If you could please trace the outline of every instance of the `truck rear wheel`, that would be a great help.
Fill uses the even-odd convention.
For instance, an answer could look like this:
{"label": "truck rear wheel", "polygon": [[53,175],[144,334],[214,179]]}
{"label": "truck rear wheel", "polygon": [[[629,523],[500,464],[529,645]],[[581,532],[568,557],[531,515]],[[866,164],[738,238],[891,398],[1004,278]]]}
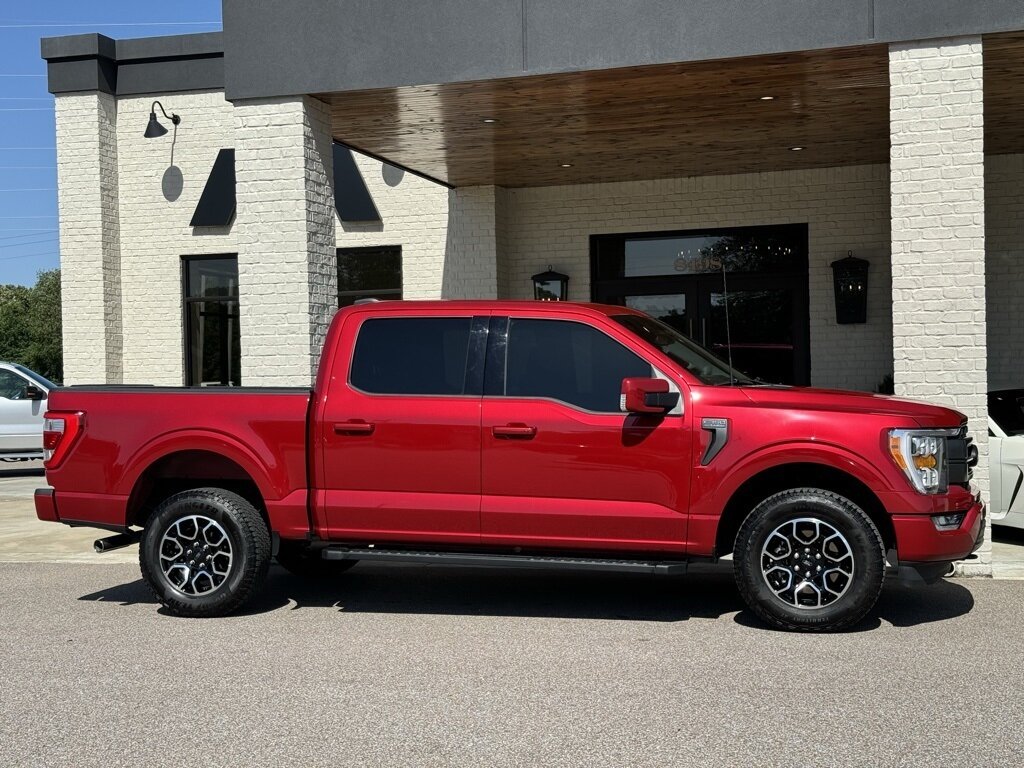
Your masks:
{"label": "truck rear wheel", "polygon": [[874,605],[880,593],[884,578],[884,555],[882,539],[874,523],[857,505],[841,495],[816,488],[798,488],[777,493],[757,505],[741,526],[734,548],[734,575],[743,600],[763,620],[776,628],[805,631],[833,631],[847,628],[862,619]]}
{"label": "truck rear wheel", "polygon": [[209,617],[226,615],[240,607],[264,581],[269,567],[271,540],[266,523],[250,502],[235,493],[217,488],[202,488],[181,492],[169,497],[156,508],[145,529],[139,550],[142,575],[159,602],[172,614],[191,617]]}
{"label": "truck rear wheel", "polygon": [[321,579],[334,577],[348,570],[357,564],[357,560],[323,560],[320,551],[311,549],[305,542],[290,540],[281,540],[276,558],[279,564],[291,573],[302,578],[311,579]]}

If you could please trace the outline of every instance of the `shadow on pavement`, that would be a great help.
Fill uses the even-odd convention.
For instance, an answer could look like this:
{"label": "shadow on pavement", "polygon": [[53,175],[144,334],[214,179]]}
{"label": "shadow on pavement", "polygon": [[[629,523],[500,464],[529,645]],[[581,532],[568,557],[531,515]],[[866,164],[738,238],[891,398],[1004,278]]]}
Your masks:
{"label": "shadow on pavement", "polygon": [[45,472],[40,462],[16,462],[0,461],[0,479],[9,478],[29,477],[34,476],[43,477]]}
{"label": "shadow on pavement", "polygon": [[[293,610],[330,608],[341,612],[529,617],[672,622],[698,618],[717,618],[734,612],[737,624],[763,630],[769,629],[744,607],[728,572],[674,577],[552,571],[530,571],[432,566],[373,565],[363,564],[331,581],[304,581],[274,565],[264,589],[240,615],[258,614],[289,607]],[[943,581],[929,587],[887,586],[871,615],[851,631],[871,630],[885,621],[900,628],[944,620],[967,614],[975,603],[969,590],[954,581]],[[106,601],[126,605],[156,602],[146,585],[140,580],[81,596],[82,601]]]}
{"label": "shadow on pavement", "polygon": [[1010,527],[998,525],[992,526],[992,538],[994,542],[1011,544],[1024,546],[1024,529]]}

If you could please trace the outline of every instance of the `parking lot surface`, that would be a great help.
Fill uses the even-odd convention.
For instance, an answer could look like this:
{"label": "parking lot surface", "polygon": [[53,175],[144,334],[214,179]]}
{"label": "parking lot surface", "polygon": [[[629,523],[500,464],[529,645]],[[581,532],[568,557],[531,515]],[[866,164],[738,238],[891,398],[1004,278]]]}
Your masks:
{"label": "parking lot surface", "polygon": [[807,636],[768,631],[745,612],[727,574],[671,577],[362,564],[330,583],[309,585],[274,567],[266,590],[246,614],[215,620],[186,620],[162,614],[130,564],[0,563],[0,765],[196,765],[781,765],[1019,765],[1024,749],[1024,669],[1019,662],[1019,639],[1024,633],[1024,581],[950,580],[926,589],[886,588],[875,617],[846,635]]}
{"label": "parking lot surface", "polygon": [[139,578],[136,546],[101,556],[90,551],[98,532],[38,522],[32,513],[31,492],[45,482],[37,466],[0,464],[0,766],[503,765],[599,766],[642,765],[1019,765],[1024,751],[1024,668],[1019,662],[1019,638],[1024,636],[1024,581],[952,580],[927,588],[886,587],[874,616],[846,635],[804,636],[769,631],[741,606],[726,563],[683,578],[362,564],[332,582],[311,585],[273,566],[267,588],[244,614],[223,619],[187,620],[163,614]]}

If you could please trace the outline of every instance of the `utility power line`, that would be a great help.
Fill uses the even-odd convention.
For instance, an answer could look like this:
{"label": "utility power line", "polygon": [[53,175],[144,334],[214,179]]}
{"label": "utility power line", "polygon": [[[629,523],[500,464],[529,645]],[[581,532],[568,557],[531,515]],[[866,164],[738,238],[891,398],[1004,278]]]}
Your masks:
{"label": "utility power line", "polygon": [[0,112],[13,112],[36,111],[41,111],[52,112],[54,108],[50,107],[45,108],[0,108]]}
{"label": "utility power line", "polygon": [[9,193],[32,192],[49,192],[56,191],[56,188],[15,188],[11,189],[0,189],[0,193]]}
{"label": "utility power line", "polygon": [[[43,233],[56,233],[57,229],[46,229],[38,228],[24,231],[31,231],[33,234],[13,235],[5,237],[0,237],[0,240],[8,240],[39,236]],[[0,232],[9,231],[15,231],[11,229],[6,230],[0,230]]]}
{"label": "utility power line", "polygon": [[46,243],[53,243],[57,238],[55,234],[41,239],[18,243],[8,243],[0,245],[0,249],[11,248],[18,248],[23,246],[27,246]]}
{"label": "utility power line", "polygon": [[9,78],[42,78],[47,76],[44,74],[38,74],[16,73],[0,73],[0,77]]}
{"label": "utility power line", "polygon": [[38,253],[15,256],[0,257],[0,261],[7,261],[27,258],[44,257],[59,257],[58,253],[47,252],[45,253]]}

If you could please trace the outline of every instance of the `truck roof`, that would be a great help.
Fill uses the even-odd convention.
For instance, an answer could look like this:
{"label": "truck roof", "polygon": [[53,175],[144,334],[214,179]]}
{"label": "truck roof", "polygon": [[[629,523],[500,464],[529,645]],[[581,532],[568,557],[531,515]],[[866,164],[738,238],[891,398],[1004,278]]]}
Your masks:
{"label": "truck roof", "polygon": [[585,314],[599,315],[644,314],[636,310],[621,306],[582,302],[523,300],[456,300],[388,300],[363,302],[347,307],[342,311],[365,310],[376,312],[393,310],[400,312],[412,309],[451,309],[476,311],[492,313],[497,312],[516,312],[527,308],[532,312],[542,312],[549,311],[553,314],[575,311]]}

